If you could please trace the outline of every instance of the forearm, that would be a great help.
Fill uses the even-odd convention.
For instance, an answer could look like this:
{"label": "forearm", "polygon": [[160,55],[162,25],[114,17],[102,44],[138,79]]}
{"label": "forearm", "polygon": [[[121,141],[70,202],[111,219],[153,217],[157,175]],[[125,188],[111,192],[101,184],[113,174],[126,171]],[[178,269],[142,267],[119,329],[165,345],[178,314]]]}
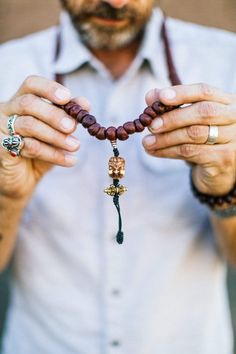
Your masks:
{"label": "forearm", "polygon": [[232,265],[236,267],[236,216],[231,217],[227,218],[219,218],[212,214],[211,217],[212,224],[217,238],[218,243],[223,253],[227,259]]}
{"label": "forearm", "polygon": [[10,260],[12,254],[15,246],[17,232],[22,214],[26,203],[21,200],[19,201],[0,196],[0,272],[4,270]]}

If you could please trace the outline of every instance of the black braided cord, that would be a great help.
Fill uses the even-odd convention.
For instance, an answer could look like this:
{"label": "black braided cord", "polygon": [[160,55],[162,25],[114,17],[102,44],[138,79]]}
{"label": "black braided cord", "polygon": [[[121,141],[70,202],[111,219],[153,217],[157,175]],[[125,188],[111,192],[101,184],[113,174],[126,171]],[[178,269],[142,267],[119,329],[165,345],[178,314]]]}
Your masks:
{"label": "black braided cord", "polygon": [[[113,198],[113,202],[117,210],[118,214],[118,226],[119,228],[116,236],[116,240],[118,244],[122,244],[124,239],[124,234],[122,230],[122,219],[120,210],[119,197],[120,197],[118,193],[117,192]],[[118,157],[119,155],[119,151],[117,148],[113,148],[113,152],[115,157]],[[113,179],[113,183],[116,188],[120,187],[119,186],[119,180],[117,179]]]}

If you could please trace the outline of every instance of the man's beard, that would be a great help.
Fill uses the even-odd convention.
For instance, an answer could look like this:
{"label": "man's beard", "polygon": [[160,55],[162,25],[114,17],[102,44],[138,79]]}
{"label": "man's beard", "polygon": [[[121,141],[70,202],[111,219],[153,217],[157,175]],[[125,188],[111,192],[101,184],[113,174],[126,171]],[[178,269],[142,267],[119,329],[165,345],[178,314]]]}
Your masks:
{"label": "man's beard", "polygon": [[[64,5],[69,12],[74,25],[80,35],[83,42],[89,47],[93,49],[114,50],[128,46],[132,42],[142,33],[147,22],[150,17],[152,8],[138,10],[130,7],[126,7],[119,9],[114,8],[107,3],[102,3],[96,6],[87,4],[76,13],[67,5],[65,0]],[[99,22],[92,20],[98,18],[117,21],[117,25],[104,25]],[[118,23],[120,19],[122,22]]]}

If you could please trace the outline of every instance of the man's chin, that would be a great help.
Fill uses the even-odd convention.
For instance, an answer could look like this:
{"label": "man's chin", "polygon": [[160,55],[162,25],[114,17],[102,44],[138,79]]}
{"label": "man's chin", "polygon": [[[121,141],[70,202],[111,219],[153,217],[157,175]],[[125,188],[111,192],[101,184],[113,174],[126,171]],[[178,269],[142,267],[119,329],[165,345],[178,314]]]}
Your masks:
{"label": "man's chin", "polygon": [[111,51],[118,50],[126,47],[136,39],[139,35],[140,31],[135,30],[131,27],[125,26],[121,28],[114,28],[114,26],[105,26],[89,24],[82,25],[78,29],[79,33],[82,40],[86,46],[92,49],[95,49]]}

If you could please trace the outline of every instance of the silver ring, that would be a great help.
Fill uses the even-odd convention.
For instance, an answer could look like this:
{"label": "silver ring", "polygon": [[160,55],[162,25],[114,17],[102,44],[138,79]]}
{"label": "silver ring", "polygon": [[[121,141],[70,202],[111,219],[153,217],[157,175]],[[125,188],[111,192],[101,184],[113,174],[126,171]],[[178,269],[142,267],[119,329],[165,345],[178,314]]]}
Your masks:
{"label": "silver ring", "polygon": [[1,143],[1,146],[10,153],[12,157],[20,156],[21,151],[24,145],[24,141],[23,137],[17,134],[14,135],[10,136],[9,136],[3,139]]}
{"label": "silver ring", "polygon": [[16,119],[19,116],[16,114],[9,116],[7,126],[8,131],[11,136],[15,135],[17,134],[15,130],[15,125],[14,127]]}
{"label": "silver ring", "polygon": [[219,135],[219,128],[216,126],[209,126],[209,130],[208,137],[206,143],[207,144],[211,145],[215,144]]}

